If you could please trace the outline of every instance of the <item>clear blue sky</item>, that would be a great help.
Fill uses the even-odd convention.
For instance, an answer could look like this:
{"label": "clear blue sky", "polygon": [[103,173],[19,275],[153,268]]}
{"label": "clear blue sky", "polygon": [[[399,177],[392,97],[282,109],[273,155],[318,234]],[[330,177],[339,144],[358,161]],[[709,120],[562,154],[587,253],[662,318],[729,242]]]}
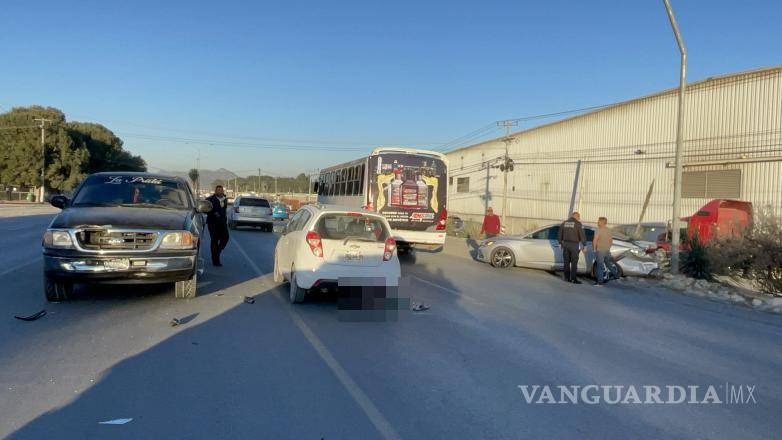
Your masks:
{"label": "clear blue sky", "polygon": [[[677,83],[678,54],[661,0],[569,1],[311,1],[37,1],[4,0],[0,22],[0,111],[21,105],[40,104],[61,108],[69,119],[101,122],[121,136],[130,150],[145,157],[150,165],[167,169],[192,168],[197,148],[201,146],[202,168],[263,169],[286,175],[356,157],[361,151],[337,151],[336,147],[368,150],[382,143],[433,148],[496,120],[566,110],[613,102],[672,87]],[[690,54],[689,77],[693,79],[782,63],[782,5],[781,1],[672,0]],[[277,150],[226,146],[226,141],[256,145],[309,145],[319,150]],[[181,138],[195,138],[221,142],[184,143]]]}

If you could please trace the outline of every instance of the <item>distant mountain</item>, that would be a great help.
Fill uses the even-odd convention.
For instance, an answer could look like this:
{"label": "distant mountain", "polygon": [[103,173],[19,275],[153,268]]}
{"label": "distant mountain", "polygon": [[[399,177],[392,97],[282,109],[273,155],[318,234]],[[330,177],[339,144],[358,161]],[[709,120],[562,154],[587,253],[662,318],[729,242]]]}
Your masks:
{"label": "distant mountain", "polygon": [[[210,188],[215,180],[224,180],[233,179],[239,177],[234,173],[224,168],[220,168],[216,170],[199,169],[200,179],[200,187],[203,189]],[[188,179],[188,171],[162,171],[162,173],[168,174],[181,177]]]}

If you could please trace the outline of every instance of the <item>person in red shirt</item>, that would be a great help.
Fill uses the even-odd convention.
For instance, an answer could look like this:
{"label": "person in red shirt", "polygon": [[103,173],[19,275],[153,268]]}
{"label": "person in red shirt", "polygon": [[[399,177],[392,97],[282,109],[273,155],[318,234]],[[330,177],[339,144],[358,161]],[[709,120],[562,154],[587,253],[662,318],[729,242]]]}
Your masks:
{"label": "person in red shirt", "polygon": [[493,209],[489,207],[484,218],[482,228],[480,232],[482,234],[484,234],[486,239],[495,237],[500,234],[501,224],[500,217],[493,213]]}

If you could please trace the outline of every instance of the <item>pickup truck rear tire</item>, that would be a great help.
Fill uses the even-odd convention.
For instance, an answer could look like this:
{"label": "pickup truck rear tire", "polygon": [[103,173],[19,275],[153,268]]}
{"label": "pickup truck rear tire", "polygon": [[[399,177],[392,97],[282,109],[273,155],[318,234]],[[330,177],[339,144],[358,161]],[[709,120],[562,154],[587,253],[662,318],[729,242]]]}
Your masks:
{"label": "pickup truck rear tire", "polygon": [[193,275],[190,279],[179,281],[174,283],[174,292],[176,298],[196,298],[197,274],[196,270]]}
{"label": "pickup truck rear tire", "polygon": [[54,302],[65,301],[73,294],[73,284],[68,282],[57,281],[45,275],[44,274],[43,281],[45,294],[47,301]]}

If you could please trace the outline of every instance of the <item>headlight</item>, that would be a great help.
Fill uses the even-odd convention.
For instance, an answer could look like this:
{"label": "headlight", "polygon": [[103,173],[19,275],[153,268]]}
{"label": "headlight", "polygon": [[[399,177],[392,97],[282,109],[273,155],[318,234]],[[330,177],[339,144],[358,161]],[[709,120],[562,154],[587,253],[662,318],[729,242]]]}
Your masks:
{"label": "headlight", "polygon": [[647,255],[645,250],[641,248],[633,248],[629,250],[634,256],[639,257],[646,257]]}
{"label": "headlight", "polygon": [[44,235],[43,240],[43,246],[47,248],[69,249],[73,248],[73,244],[72,240],[68,231],[58,230],[47,230]]}
{"label": "headlight", "polygon": [[494,241],[487,241],[483,243],[483,247],[484,246],[488,247],[493,245],[494,243]]}
{"label": "headlight", "polygon": [[170,232],[165,234],[161,242],[160,249],[192,249],[194,246],[194,237],[190,232],[184,231],[179,231],[177,232]]}

